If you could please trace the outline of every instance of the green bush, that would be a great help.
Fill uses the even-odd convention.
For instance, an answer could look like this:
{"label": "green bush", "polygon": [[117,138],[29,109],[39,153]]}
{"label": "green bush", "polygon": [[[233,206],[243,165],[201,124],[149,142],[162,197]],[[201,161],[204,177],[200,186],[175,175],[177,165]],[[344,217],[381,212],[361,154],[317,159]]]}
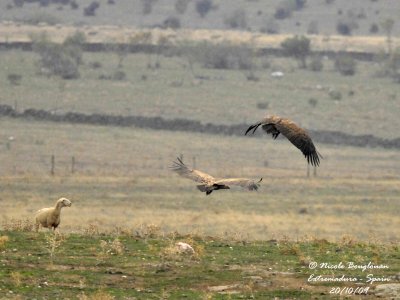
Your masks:
{"label": "green bush", "polygon": [[341,74],[345,76],[351,76],[355,74],[356,70],[356,62],[353,57],[347,54],[341,54],[336,57],[335,62],[335,69]]}

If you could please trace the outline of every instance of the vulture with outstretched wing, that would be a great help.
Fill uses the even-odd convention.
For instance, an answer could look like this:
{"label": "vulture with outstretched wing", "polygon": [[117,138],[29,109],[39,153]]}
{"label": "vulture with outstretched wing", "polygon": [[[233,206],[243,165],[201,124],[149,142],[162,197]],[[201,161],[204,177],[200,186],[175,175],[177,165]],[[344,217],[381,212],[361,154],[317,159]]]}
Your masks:
{"label": "vulture with outstretched wing", "polygon": [[197,187],[201,192],[205,192],[207,196],[215,190],[224,189],[230,189],[230,186],[233,185],[239,186],[249,190],[258,190],[259,184],[262,180],[262,177],[257,183],[253,180],[245,178],[229,178],[221,179],[215,178],[210,175],[200,171],[193,169],[188,168],[178,156],[177,161],[173,162],[171,169],[176,172],[183,177],[188,178],[196,182],[201,183]]}
{"label": "vulture with outstretched wing", "polygon": [[253,129],[253,134],[259,126],[262,126],[262,129],[268,133],[266,134],[271,134],[275,140],[279,135],[281,133],[295,146],[303,153],[306,158],[308,163],[314,166],[319,166],[320,160],[322,156],[316,149],[311,138],[306,131],[297,125],[292,121],[288,119],[282,118],[278,116],[272,115],[273,116],[268,116],[259,122],[249,127],[246,132],[245,135]]}

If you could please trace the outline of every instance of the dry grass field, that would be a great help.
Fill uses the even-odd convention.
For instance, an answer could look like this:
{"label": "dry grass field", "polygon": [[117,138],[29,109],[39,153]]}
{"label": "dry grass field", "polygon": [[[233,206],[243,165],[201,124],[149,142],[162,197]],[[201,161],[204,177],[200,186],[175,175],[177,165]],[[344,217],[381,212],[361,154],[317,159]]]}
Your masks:
{"label": "dry grass field", "polygon": [[[112,230],[116,227],[134,228],[144,224],[154,224],[166,232],[175,231],[186,233],[194,232],[213,235],[236,234],[251,239],[268,239],[286,236],[292,239],[308,236],[338,240],[347,234],[361,240],[377,239],[383,241],[397,241],[399,224],[398,216],[400,155],[397,151],[390,150],[317,145],[324,157],[315,177],[306,178],[306,163],[301,154],[284,140],[276,141],[266,138],[230,137],[214,135],[81,125],[50,124],[39,122],[25,122],[3,119],[0,126],[15,136],[10,145],[3,144],[0,154],[2,170],[0,198],[2,202],[0,221],[31,218],[36,210],[53,204],[58,197],[65,196],[73,201],[73,206],[64,210],[61,232],[79,231],[90,224],[96,225],[102,230]],[[264,177],[260,192],[249,192],[238,190],[220,191],[207,196],[197,191],[193,182],[180,178],[167,168],[179,153],[183,155],[188,164],[193,164],[193,157],[198,168],[215,176]],[[55,176],[50,176],[50,157],[52,153],[56,156]],[[70,174],[71,156],[76,157],[75,174]]]}

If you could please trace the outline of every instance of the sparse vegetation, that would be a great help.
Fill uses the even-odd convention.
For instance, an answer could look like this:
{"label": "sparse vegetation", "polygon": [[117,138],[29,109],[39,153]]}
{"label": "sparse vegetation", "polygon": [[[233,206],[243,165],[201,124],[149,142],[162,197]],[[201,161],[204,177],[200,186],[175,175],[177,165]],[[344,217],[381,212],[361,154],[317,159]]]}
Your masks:
{"label": "sparse vegetation", "polygon": [[[295,242],[284,239],[249,242],[239,237],[208,237],[200,235],[181,235],[177,233],[154,237],[149,239],[132,238],[128,235],[122,235],[116,238],[107,233],[89,238],[78,233],[66,235],[56,259],[40,255],[42,245],[46,238],[44,234],[33,235],[28,233],[6,232],[10,239],[0,256],[7,257],[7,271],[2,273],[1,279],[3,287],[18,297],[42,298],[51,293],[54,297],[88,299],[103,299],[132,298],[143,299],[173,296],[177,298],[186,298],[189,294],[192,299],[207,297],[219,297],[222,290],[234,291],[236,296],[249,298],[294,297],[300,299],[319,297],[321,293],[328,293],[331,287],[321,284],[307,285],[307,279],[312,274],[328,277],[333,276],[340,277],[339,272],[324,269],[310,270],[307,265],[312,261],[323,263],[328,252],[332,264],[355,262],[362,265],[371,260],[375,265],[382,263],[390,266],[390,270],[384,269],[373,270],[376,276],[387,277],[399,270],[396,257],[398,249],[396,245],[364,243],[345,236],[341,242],[333,243],[323,239],[305,238]],[[194,245],[196,255],[175,252],[174,241],[182,241]],[[346,270],[346,275],[364,279],[366,275],[361,269]],[[372,287],[364,299],[375,298]],[[299,292],[299,285],[306,287]],[[30,242],[28,246],[24,243],[28,238]],[[38,284],[31,284],[32,280],[37,280]],[[43,280],[43,272],[47,276]]]}

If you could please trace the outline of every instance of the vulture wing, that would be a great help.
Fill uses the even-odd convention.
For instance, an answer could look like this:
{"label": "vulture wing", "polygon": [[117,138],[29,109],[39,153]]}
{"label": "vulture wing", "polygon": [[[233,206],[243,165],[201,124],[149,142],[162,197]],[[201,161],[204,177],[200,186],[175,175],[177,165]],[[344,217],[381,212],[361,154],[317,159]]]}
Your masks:
{"label": "vulture wing", "polygon": [[258,189],[260,185],[258,184],[262,181],[262,177],[258,182],[256,182],[253,180],[245,178],[229,178],[225,179],[220,179],[215,182],[215,184],[228,186],[235,185],[245,188],[249,190],[258,190]]}
{"label": "vulture wing", "polygon": [[280,121],[274,124],[274,127],[282,134],[295,146],[303,153],[307,160],[307,162],[314,166],[318,166],[320,162],[320,157],[322,157],[317,151],[311,138],[306,131],[298,126],[290,120],[286,119],[281,119]]}
{"label": "vulture wing", "polygon": [[215,182],[215,178],[210,175],[200,171],[188,168],[178,156],[177,161],[174,161],[172,166],[171,167],[172,170],[176,172],[181,176],[192,180],[196,182],[208,184]]}

